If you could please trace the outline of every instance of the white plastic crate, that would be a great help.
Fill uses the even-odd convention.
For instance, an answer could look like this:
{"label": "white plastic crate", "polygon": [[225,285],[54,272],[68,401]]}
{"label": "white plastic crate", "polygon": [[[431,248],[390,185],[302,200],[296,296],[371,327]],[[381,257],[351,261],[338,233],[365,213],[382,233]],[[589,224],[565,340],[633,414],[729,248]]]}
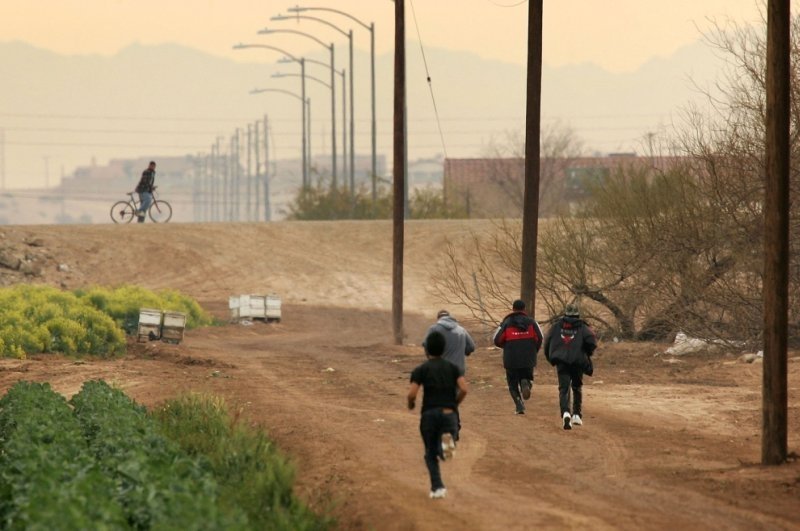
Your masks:
{"label": "white plastic crate", "polygon": [[279,296],[272,294],[268,295],[246,294],[229,297],[229,306],[231,321],[238,321],[242,319],[256,319],[268,321],[275,321],[279,322],[281,319],[281,300]]}
{"label": "white plastic crate", "polygon": [[273,321],[280,322],[281,318],[281,300],[279,296],[272,294],[266,296],[265,320],[269,321]]}

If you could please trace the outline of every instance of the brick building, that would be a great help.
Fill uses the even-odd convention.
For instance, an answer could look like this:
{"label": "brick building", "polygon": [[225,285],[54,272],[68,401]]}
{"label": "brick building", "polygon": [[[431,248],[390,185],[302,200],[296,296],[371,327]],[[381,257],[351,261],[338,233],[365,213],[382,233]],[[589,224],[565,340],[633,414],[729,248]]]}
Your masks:
{"label": "brick building", "polygon": [[[462,204],[472,218],[520,217],[522,213],[524,182],[524,158],[479,158],[459,159],[449,158],[444,161],[443,185],[446,201],[450,204]],[[615,172],[627,169],[646,170],[650,168],[665,169],[680,158],[674,157],[639,157],[634,154],[623,153],[604,156],[568,158],[542,158],[540,162],[540,214],[545,217],[568,211],[576,203],[584,199],[593,184],[601,183]]]}

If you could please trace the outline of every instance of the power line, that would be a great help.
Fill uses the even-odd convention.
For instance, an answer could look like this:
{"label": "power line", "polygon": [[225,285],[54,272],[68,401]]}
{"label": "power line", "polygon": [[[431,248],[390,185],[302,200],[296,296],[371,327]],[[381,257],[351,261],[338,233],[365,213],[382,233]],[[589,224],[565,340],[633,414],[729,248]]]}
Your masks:
{"label": "power line", "polygon": [[151,129],[103,129],[77,128],[39,127],[6,127],[5,131],[30,132],[57,132],[80,133],[126,134],[149,134],[192,135],[204,135],[204,136],[216,134],[216,132],[194,130],[190,131],[162,130],[154,131]]}
{"label": "power line", "polygon": [[434,113],[438,128],[445,158],[447,158],[447,150],[443,132],[442,129],[433,89],[430,75],[419,27],[414,6],[413,0],[410,3],[412,9],[412,13],[416,30],[417,30],[419,44],[426,73],[426,76],[434,110]]}

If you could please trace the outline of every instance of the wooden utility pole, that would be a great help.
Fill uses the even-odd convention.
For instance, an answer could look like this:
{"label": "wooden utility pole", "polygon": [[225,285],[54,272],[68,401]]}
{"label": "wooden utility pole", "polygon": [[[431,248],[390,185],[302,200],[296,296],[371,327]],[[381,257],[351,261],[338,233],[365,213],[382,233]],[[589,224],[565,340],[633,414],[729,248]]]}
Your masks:
{"label": "wooden utility pole", "polygon": [[248,124],[247,129],[247,158],[246,181],[246,221],[252,221],[251,200],[252,176],[252,124]]}
{"label": "wooden utility pole", "polygon": [[264,179],[264,207],[265,217],[264,221],[267,222],[271,221],[271,206],[270,197],[269,180],[270,176],[269,163],[269,126],[268,117],[266,114],[263,119],[264,127],[264,164],[265,168]]}
{"label": "wooden utility pole", "polygon": [[767,10],[766,133],[766,178],[764,211],[765,217],[764,326],[764,347],[762,411],[762,463],[772,465],[784,463],[787,457],[787,432],[788,402],[787,359],[789,236],[790,113],[790,0],[769,0]]}
{"label": "wooden utility pole", "polygon": [[236,128],[236,141],[235,164],[235,175],[234,198],[234,218],[236,222],[241,221],[240,199],[241,197],[241,182],[242,172],[241,155],[242,151],[241,146],[242,132],[242,128]]}
{"label": "wooden utility pole", "polygon": [[536,270],[538,227],[540,171],[541,84],[542,56],[543,0],[529,0],[528,29],[527,91],[526,110],[525,175],[522,238],[521,289],[520,297],[526,304],[530,315],[535,315],[536,291]]}
{"label": "wooden utility pole", "polygon": [[260,123],[257,119],[254,123],[254,142],[255,164],[254,196],[255,200],[254,207],[254,212],[255,216],[254,221],[259,221],[260,217],[260,173],[260,151],[259,128]]}
{"label": "wooden utility pole", "polygon": [[406,168],[405,107],[406,96],[405,91],[406,83],[404,5],[405,0],[395,0],[395,39],[394,84],[393,153],[393,282],[392,305],[393,328],[395,344],[400,345],[403,339],[403,265],[404,239],[404,186]]}

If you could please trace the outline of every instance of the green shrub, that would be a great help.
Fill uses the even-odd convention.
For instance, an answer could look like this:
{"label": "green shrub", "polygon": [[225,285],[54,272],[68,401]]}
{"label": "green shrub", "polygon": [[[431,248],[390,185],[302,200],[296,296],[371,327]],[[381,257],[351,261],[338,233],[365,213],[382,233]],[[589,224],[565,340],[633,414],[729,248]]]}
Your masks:
{"label": "green shrub", "polygon": [[247,514],[251,525],[256,529],[293,530],[308,530],[325,529],[330,526],[330,522],[314,514],[293,495],[294,470],[287,459],[283,457],[262,431],[253,429],[231,418],[229,411],[221,399],[192,394],[171,401],[153,413],[165,434],[180,445],[189,455],[203,457],[209,461],[220,488],[220,502],[225,506],[240,506]]}
{"label": "green shrub", "polygon": [[213,319],[208,313],[204,311],[196,301],[174,290],[163,290],[156,292],[137,286],[126,285],[113,289],[95,287],[85,290],[76,290],[75,294],[80,298],[88,302],[95,308],[109,315],[129,334],[135,333],[137,329],[140,308],[151,308],[169,311],[177,311],[185,313],[187,317],[186,328],[191,329],[212,324]]}
{"label": "green shrub", "polygon": [[113,485],[97,466],[90,452],[77,422],[64,398],[50,389],[48,384],[20,382],[12,387],[0,401],[0,529],[124,529],[129,527],[121,507],[111,494]]}
{"label": "green shrub", "polygon": [[82,301],[72,293],[62,291],[52,287],[31,285],[18,285],[13,287],[0,289],[0,352],[2,356],[24,358],[27,354],[49,352],[61,352],[67,354],[88,354],[102,356],[112,356],[125,352],[125,339],[123,333],[109,316]]}

